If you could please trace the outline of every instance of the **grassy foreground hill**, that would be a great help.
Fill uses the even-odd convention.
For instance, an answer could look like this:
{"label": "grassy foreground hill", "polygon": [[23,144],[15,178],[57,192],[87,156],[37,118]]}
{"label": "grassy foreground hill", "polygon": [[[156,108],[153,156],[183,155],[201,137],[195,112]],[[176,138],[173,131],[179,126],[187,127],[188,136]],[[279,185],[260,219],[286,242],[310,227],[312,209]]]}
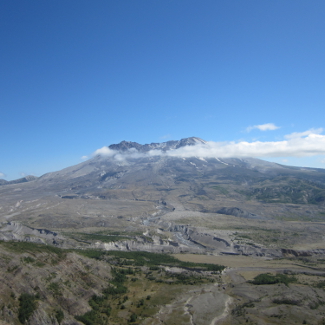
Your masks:
{"label": "grassy foreground hill", "polygon": [[22,324],[81,325],[132,324],[155,325],[163,323],[168,325],[179,324],[217,325],[244,324],[325,324],[325,260],[316,256],[300,256],[269,260],[238,255],[222,256],[187,254],[170,255],[145,252],[62,249],[48,245],[24,242],[0,241],[0,324]]}
{"label": "grassy foreground hill", "polygon": [[144,252],[108,252],[92,250],[66,250],[41,244],[10,241],[12,242],[0,242],[0,323],[5,324],[104,324],[124,324],[142,322],[151,318],[158,312],[161,306],[169,302],[187,286],[197,286],[216,282],[220,278],[219,273],[225,268],[219,265],[202,263],[182,262],[169,255]]}

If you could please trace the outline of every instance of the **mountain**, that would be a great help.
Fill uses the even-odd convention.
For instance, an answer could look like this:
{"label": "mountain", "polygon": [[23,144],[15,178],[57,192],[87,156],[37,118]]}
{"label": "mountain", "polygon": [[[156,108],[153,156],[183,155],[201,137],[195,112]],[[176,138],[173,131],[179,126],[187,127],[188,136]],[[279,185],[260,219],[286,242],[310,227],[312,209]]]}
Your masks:
{"label": "mountain", "polygon": [[24,177],[22,177],[22,178],[10,181],[7,181],[3,179],[0,179],[0,186],[3,185],[16,184],[23,183],[35,180],[37,179],[37,177],[32,175],[28,175]]}
{"label": "mountain", "polygon": [[9,182],[3,179],[0,179],[0,186],[3,185],[7,184]]}
{"label": "mountain", "polygon": [[[281,256],[281,248],[300,249],[304,244],[321,249],[322,225],[314,226],[314,222],[325,221],[325,169],[290,167],[253,158],[225,158],[187,157],[177,156],[179,149],[185,150],[191,146],[205,147],[208,142],[196,137],[178,140],[140,145],[135,142],[124,141],[107,147],[109,154],[98,155],[80,164],[47,174],[28,182],[21,182],[0,187],[1,206],[0,220],[4,222],[18,222],[31,229],[45,229],[59,233],[67,239],[56,242],[60,246],[82,245],[87,244],[108,249],[186,252],[207,252],[241,254],[255,254]],[[236,229],[245,229],[249,226],[263,229],[251,235],[252,242],[236,239]],[[277,239],[272,244],[258,235],[271,228]],[[285,227],[289,233],[304,233],[300,236],[290,237],[290,241],[285,244],[281,241],[289,237],[282,234]],[[107,235],[118,234],[113,241],[99,236],[103,231]],[[7,232],[3,229],[2,238],[9,238]],[[309,221],[308,227],[301,222]],[[20,232],[17,238],[24,238]]]}

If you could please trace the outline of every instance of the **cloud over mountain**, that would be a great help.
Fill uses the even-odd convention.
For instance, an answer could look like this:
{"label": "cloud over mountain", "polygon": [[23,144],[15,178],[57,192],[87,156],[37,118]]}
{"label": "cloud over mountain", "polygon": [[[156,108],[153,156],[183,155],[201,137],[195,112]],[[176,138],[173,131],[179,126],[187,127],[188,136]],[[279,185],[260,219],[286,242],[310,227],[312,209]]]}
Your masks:
{"label": "cloud over mountain", "polygon": [[302,157],[320,155],[325,155],[325,135],[321,135],[322,129],[313,129],[298,133],[293,133],[285,136],[284,140],[278,141],[270,141],[266,142],[258,141],[250,142],[244,141],[234,142],[215,142],[211,141],[203,143],[198,143],[194,145],[187,145],[174,149],[164,151],[158,148],[145,152],[141,152],[134,148],[132,148],[122,152],[105,147],[96,150],[93,155],[99,155],[113,157],[117,160],[122,161],[131,158],[138,158],[152,156],[160,156],[181,157],[185,158],[194,156],[199,157],[213,158],[216,157],[220,158],[239,157]]}

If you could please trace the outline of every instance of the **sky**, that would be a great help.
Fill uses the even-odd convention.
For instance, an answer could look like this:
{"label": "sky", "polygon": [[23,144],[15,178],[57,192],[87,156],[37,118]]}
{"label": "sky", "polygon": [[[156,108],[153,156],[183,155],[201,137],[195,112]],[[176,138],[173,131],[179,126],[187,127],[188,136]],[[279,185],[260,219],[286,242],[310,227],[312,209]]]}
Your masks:
{"label": "sky", "polygon": [[277,0],[268,1],[252,0],[200,0],[100,0],[92,1],[76,0],[62,1],[11,0],[0,2],[0,178],[11,180],[30,174],[40,176],[81,162],[102,147],[125,140],[141,143],[161,142],[195,136],[210,142],[213,155],[224,156],[231,154],[254,157],[289,165],[325,168],[325,0]]}

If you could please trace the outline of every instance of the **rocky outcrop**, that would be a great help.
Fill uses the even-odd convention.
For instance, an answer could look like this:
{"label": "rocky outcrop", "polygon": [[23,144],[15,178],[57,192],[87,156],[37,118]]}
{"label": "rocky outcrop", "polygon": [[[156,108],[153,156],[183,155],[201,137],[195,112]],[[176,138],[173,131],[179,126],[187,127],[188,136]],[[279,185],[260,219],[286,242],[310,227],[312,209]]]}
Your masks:
{"label": "rocky outcrop", "polygon": [[325,256],[325,249],[300,250],[288,249],[272,249],[256,246],[258,245],[235,245],[234,248],[238,254],[248,256],[265,257],[269,258],[294,257],[308,257],[312,256],[319,255]]}
{"label": "rocky outcrop", "polygon": [[45,325],[59,325],[59,324],[54,316],[50,317],[42,307],[43,306],[38,306],[37,310],[34,312],[28,323],[28,324],[32,325],[36,325],[40,324]]}
{"label": "rocky outcrop", "polygon": [[236,207],[224,207],[216,211],[216,213],[227,215],[230,215],[243,218],[258,219],[266,219],[257,215],[241,209]]}
{"label": "rocky outcrop", "polygon": [[234,249],[238,254],[248,256],[262,257],[273,258],[279,258],[283,256],[281,250],[282,249],[269,249],[257,246],[258,245],[234,245]]}
{"label": "rocky outcrop", "polygon": [[128,141],[123,141],[118,144],[113,144],[108,147],[109,149],[117,151],[126,151],[132,149],[134,149],[140,152],[147,152],[151,150],[158,150],[165,151],[172,150],[187,146],[191,146],[199,144],[206,144],[206,141],[203,140],[197,137],[188,137],[190,138],[185,138],[178,141],[174,141],[174,140],[161,143],[156,143],[146,144],[142,145],[136,142]]}
{"label": "rocky outcrop", "polygon": [[41,243],[45,243],[55,245],[60,245],[64,238],[57,233],[46,229],[38,229],[25,226],[18,222],[12,221],[4,224],[0,230],[0,240],[8,241],[9,240],[14,240],[30,242]]}
{"label": "rocky outcrop", "polygon": [[301,250],[285,249],[281,249],[281,250],[283,257],[305,257],[317,255],[325,255],[325,249],[321,249],[305,250],[307,251]]}
{"label": "rocky outcrop", "polygon": [[170,239],[168,240],[163,240],[157,236],[153,236],[152,241],[148,241],[141,238],[137,238],[137,240],[128,240],[115,242],[105,243],[98,241],[91,245],[92,248],[98,248],[107,250],[130,251],[144,251],[162,253],[179,253],[183,252],[192,253],[204,253],[204,249],[201,247],[195,245],[189,246]]}
{"label": "rocky outcrop", "polygon": [[190,236],[193,232],[193,228],[192,230],[189,226],[185,225],[172,225],[168,230],[171,232],[180,232],[185,235]]}

